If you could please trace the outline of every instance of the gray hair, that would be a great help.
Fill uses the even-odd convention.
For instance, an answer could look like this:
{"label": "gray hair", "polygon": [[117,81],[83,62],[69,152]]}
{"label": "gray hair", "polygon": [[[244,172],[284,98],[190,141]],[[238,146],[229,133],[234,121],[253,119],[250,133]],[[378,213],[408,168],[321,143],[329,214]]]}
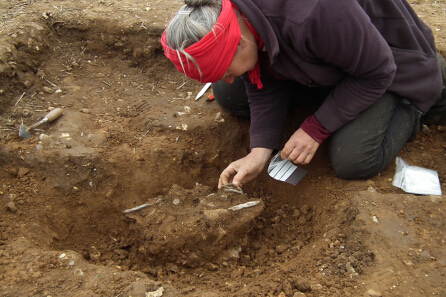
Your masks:
{"label": "gray hair", "polygon": [[166,44],[171,48],[185,55],[197,68],[201,76],[201,71],[193,58],[185,52],[186,48],[192,45],[200,40],[212,30],[215,25],[220,14],[222,5],[221,0],[184,0],[186,5],[182,6],[169,24],[166,30]]}

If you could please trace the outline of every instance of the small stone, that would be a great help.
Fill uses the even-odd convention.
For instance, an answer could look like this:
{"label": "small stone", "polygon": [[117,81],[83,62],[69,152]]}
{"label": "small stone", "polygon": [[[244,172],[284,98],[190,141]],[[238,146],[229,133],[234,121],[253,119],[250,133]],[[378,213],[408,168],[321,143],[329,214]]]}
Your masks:
{"label": "small stone", "polygon": [[302,277],[296,276],[291,282],[296,289],[302,292],[304,292],[311,291],[312,287],[309,282],[309,281]]}
{"label": "small stone", "polygon": [[30,169],[26,168],[22,168],[24,167],[20,168],[19,169],[17,175],[18,178],[22,178],[23,177],[30,172]]}
{"label": "small stone", "polygon": [[289,280],[288,281],[287,279],[282,282],[282,292],[286,293],[285,294],[285,296],[291,296],[293,294],[294,290],[294,289]]}
{"label": "small stone", "polygon": [[294,293],[293,297],[306,297],[306,295],[305,294],[301,292],[296,292],[298,293]]}
{"label": "small stone", "polygon": [[86,108],[83,108],[81,111],[82,113],[89,114],[91,113],[91,110]]}
{"label": "small stone", "polygon": [[292,217],[293,216],[295,218],[299,218],[301,214],[300,210],[296,209],[294,209]]}
{"label": "small stone", "polygon": [[161,297],[163,295],[164,289],[165,288],[161,287],[156,290],[157,291],[149,292],[145,293],[145,296],[148,297]]}
{"label": "small stone", "polygon": [[45,86],[44,88],[43,86],[43,91],[48,94],[53,94],[54,92],[55,91],[51,88]]}
{"label": "small stone", "polygon": [[369,186],[367,190],[367,192],[374,193],[376,193],[377,192],[373,186]]}
{"label": "small stone", "polygon": [[99,263],[101,259],[101,253],[97,250],[95,246],[91,246],[89,250],[89,252],[90,260],[95,261],[93,262]]}
{"label": "small stone", "polygon": [[304,225],[307,221],[306,217],[304,216],[306,215],[301,215],[298,220],[299,221],[297,221],[299,225]]}
{"label": "small stone", "polygon": [[403,261],[406,266],[410,267],[414,266],[414,263],[410,260],[405,260]]}
{"label": "small stone", "polygon": [[275,249],[278,254],[281,254],[286,251],[289,247],[289,245],[286,245],[285,244],[281,245],[276,246],[276,248]]}
{"label": "small stone", "polygon": [[23,83],[26,88],[30,88],[33,84],[33,82],[29,80],[27,80]]}
{"label": "small stone", "polygon": [[16,120],[12,119],[7,119],[5,123],[6,126],[11,127],[15,125]]}
{"label": "small stone", "polygon": [[212,263],[208,263],[207,262],[206,267],[209,271],[217,271],[219,267],[218,266],[218,265]]}
{"label": "small stone", "polygon": [[42,140],[46,140],[44,139],[50,138],[50,136],[46,134],[43,133],[39,135],[39,139]]}
{"label": "small stone", "polygon": [[14,202],[10,201],[12,202],[9,202],[6,206],[7,210],[8,210],[13,213],[16,213],[18,210]]}
{"label": "small stone", "polygon": [[346,268],[347,272],[351,274],[351,275],[355,275],[356,277],[357,273],[349,261],[346,265]]}
{"label": "small stone", "polygon": [[147,296],[147,293],[145,284],[141,281],[136,281],[138,282],[133,283],[129,292],[128,291],[128,296],[132,296],[139,297]]}
{"label": "small stone", "polygon": [[378,291],[371,289],[366,293],[368,293],[370,297],[382,297],[382,293]]}
{"label": "small stone", "polygon": [[220,112],[219,111],[216,115],[214,120],[217,122],[220,122],[221,123],[225,121],[222,116]]}

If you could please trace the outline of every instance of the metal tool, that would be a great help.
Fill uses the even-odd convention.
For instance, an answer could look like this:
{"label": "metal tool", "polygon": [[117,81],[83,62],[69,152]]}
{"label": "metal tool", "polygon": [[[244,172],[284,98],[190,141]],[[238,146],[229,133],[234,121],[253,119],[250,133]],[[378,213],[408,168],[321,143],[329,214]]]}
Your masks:
{"label": "metal tool", "polygon": [[28,127],[27,126],[23,124],[23,120],[19,128],[19,137],[30,138],[31,136],[29,132],[29,131],[40,126],[41,125],[47,122],[51,122],[59,118],[63,113],[63,109],[61,108],[55,108],[47,114],[46,114],[44,118],[38,122]]}
{"label": "metal tool", "polygon": [[211,85],[213,83],[206,83],[204,87],[200,90],[195,99],[196,100],[198,100],[207,90]]}

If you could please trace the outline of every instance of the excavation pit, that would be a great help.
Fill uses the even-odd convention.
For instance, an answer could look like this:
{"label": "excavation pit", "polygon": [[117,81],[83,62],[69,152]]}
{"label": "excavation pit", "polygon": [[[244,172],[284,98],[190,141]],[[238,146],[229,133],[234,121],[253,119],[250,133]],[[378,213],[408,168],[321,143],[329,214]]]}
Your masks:
{"label": "excavation pit", "polygon": [[[442,196],[411,196],[390,185],[395,170],[393,164],[375,178],[365,181],[347,181],[335,178],[323,145],[311,163],[304,168],[310,173],[296,186],[275,181],[264,172],[254,181],[243,187],[243,193],[216,189],[219,175],[230,162],[244,156],[249,148],[249,120],[232,117],[220,109],[216,103],[204,101],[210,90],[200,100],[193,100],[203,85],[185,78],[165,58],[158,41],[164,26],[181,2],[62,2],[2,1],[2,43],[0,57],[1,166],[0,213],[0,281],[2,296],[154,296],[305,296],[371,296],[377,295],[408,296],[445,295],[446,255],[444,248],[445,203]],[[430,127],[399,154],[410,164],[437,170],[443,186],[446,174],[444,153],[446,138],[443,127]],[[19,138],[17,130],[22,120],[29,126],[55,107],[63,107],[64,115],[54,122],[43,126],[28,139]],[[435,10],[446,6],[427,1],[414,7],[432,17],[425,20],[437,25]],[[285,133],[289,136],[301,122],[288,119]],[[443,31],[436,31],[439,51],[446,50]],[[228,209],[247,202],[259,203],[237,211]],[[307,108],[298,110],[302,120],[313,111]],[[142,209],[124,212],[147,203]]]}

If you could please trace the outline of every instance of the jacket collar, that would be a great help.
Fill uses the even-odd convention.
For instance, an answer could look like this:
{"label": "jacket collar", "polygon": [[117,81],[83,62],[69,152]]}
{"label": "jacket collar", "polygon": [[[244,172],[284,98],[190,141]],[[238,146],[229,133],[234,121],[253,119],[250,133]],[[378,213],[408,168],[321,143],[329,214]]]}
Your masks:
{"label": "jacket collar", "polygon": [[270,60],[270,64],[273,64],[280,50],[278,40],[275,33],[270,24],[268,20],[258,6],[250,0],[231,0],[240,10],[248,19],[251,24],[258,33],[263,41]]}

